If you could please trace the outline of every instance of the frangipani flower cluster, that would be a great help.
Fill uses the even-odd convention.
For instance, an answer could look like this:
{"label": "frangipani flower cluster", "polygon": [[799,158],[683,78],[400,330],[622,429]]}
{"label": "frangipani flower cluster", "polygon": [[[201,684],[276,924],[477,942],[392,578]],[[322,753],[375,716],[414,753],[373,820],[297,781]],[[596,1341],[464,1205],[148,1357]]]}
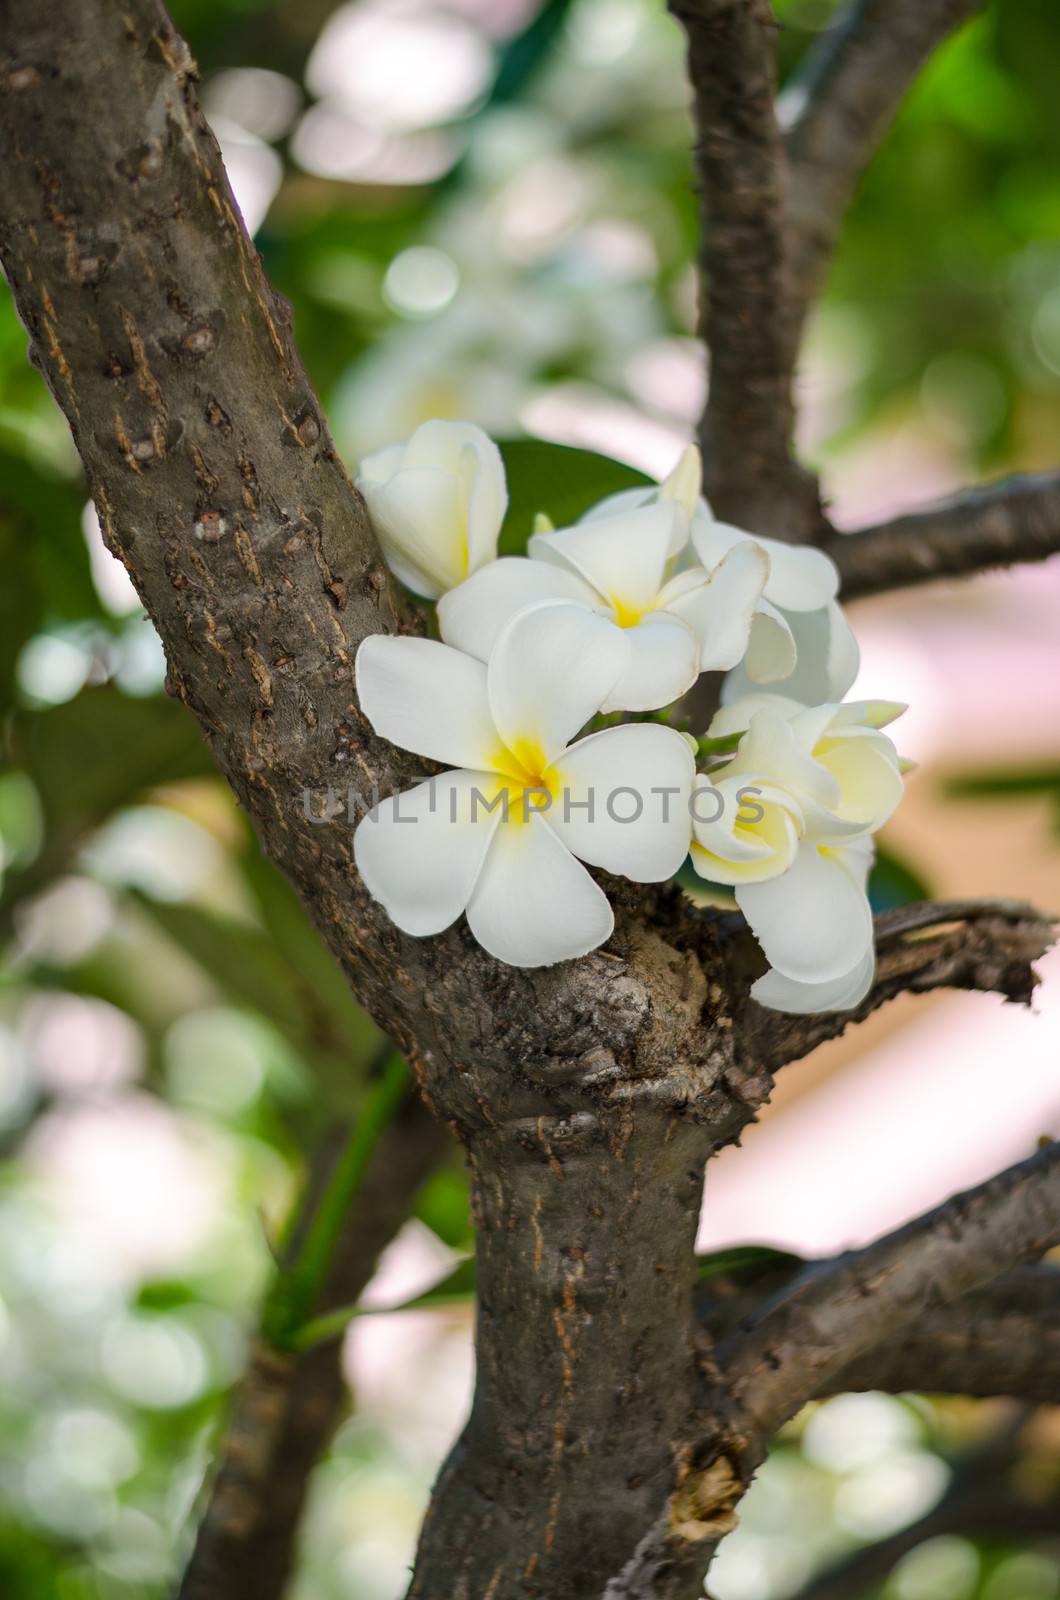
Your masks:
{"label": "frangipani flower cluster", "polygon": [[[378,805],[358,824],[353,849],[363,882],[400,928],[416,937],[438,934],[464,915],[475,939],[497,959],[515,966],[542,966],[581,956],[608,940],[614,925],[610,902],[589,867],[645,883],[668,880],[689,860],[700,877],[731,889],[770,964],[752,992],[761,1003],[781,1010],[814,1012],[855,1006],[873,981],[874,953],[866,884],[876,832],[902,798],[903,766],[883,727],[904,708],[887,703],[842,703],[858,671],[857,645],[836,600],[839,575],[824,553],[759,537],[716,520],[702,496],[699,452],[689,448],[665,483],[608,497],[567,528],[539,516],[525,556],[497,556],[508,493],[500,451],[471,424],[437,421],[363,461],[357,480],[389,564],[414,593],[437,602],[438,639],[373,635],[359,649],[355,676],[362,710],[379,736],[449,769]],[[703,672],[722,672],[721,709],[701,739],[680,728],[680,702]]]}

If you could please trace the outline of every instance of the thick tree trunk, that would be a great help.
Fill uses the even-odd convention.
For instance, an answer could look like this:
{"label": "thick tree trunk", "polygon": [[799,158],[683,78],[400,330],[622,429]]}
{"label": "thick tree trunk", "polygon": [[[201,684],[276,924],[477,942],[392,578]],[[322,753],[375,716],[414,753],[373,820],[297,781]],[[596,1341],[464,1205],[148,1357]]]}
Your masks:
{"label": "thick tree trunk", "polygon": [[560,1600],[600,1594],[667,1499],[701,1427],[692,1303],[693,1249],[706,1147],[703,1131],[669,1120],[670,1138],[654,1119],[596,1118],[583,1115],[518,1131],[499,1129],[478,1142],[472,1154],[478,1249],[477,1381],[472,1415],[442,1474],[423,1537],[411,1596],[419,1600],[468,1600],[481,1596],[542,1596]]}

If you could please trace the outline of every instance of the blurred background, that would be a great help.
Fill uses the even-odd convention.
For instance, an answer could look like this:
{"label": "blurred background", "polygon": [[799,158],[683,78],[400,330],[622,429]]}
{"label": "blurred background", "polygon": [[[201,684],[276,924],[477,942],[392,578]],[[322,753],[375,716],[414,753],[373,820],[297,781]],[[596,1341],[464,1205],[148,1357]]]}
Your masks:
{"label": "blurred background", "polygon": [[[151,1600],[166,1593],[186,1552],[204,1477],[308,1157],[335,1117],[357,1111],[379,1042],[211,768],[190,718],[162,694],[163,655],[120,566],[104,551],[65,425],[26,359],[26,340],[4,291],[0,303],[0,688],[5,765],[0,782],[0,1594],[20,1600]],[[270,278],[293,305],[299,343],[348,464],[434,415],[471,418],[497,435],[574,443],[661,476],[693,432],[707,381],[694,333],[696,229],[681,35],[654,0],[178,0],[170,6],[200,65],[203,100]],[[1060,453],[1060,20],[1054,0],[1006,0],[947,44],[918,82],[860,191],[802,362],[802,450],[820,469],[836,521],[849,527],[1004,472],[1055,467]],[[1033,1015],[974,994],[901,1002],[782,1075],[775,1101],[742,1145],[711,1166],[701,1231],[704,1253],[751,1243],[812,1255],[861,1241],[1060,1134],[1060,965],[1050,960]],[[797,1594],[827,1561],[884,1538],[896,1559],[885,1593],[905,1600],[1052,1600],[1060,1594],[1060,1411],[1025,1416],[1006,1405],[863,1395],[811,1407],[776,1447],[710,1580],[717,1600],[764,1600]],[[911,702],[898,742],[919,763],[873,884],[880,906],[931,895],[1011,894],[1060,908],[1060,562],[858,605],[864,667],[857,690]],[[291,1600],[396,1600],[433,1474],[464,1413],[471,1381],[470,1302],[384,1314],[451,1271],[469,1247],[465,1180],[455,1157],[430,1177],[343,1343],[350,1410],[314,1480]],[[831,0],[778,3],[785,74],[830,21]],[[995,1526],[960,1511],[966,1485],[989,1483],[1015,1508]]]}

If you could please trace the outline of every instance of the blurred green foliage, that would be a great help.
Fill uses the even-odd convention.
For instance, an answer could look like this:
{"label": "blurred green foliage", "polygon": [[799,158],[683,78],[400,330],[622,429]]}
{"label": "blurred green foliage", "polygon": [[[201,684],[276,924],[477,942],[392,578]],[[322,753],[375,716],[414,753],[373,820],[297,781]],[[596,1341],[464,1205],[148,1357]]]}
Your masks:
{"label": "blurred green foliage", "polygon": [[[162,653],[119,569],[101,548],[67,430],[25,355],[25,338],[7,298],[0,299],[0,719],[7,767],[0,779],[0,924],[7,956],[0,991],[0,1481],[0,1593],[21,1600],[147,1600],[164,1594],[186,1546],[194,1497],[272,1267],[270,1249],[326,1124],[361,1105],[377,1038],[288,887],[265,861],[216,776],[190,718],[164,695]],[[563,522],[601,495],[665,469],[693,427],[702,388],[694,333],[696,228],[681,36],[655,0],[519,0],[406,6],[381,0],[179,0],[172,8],[199,61],[204,97],[271,278],[293,306],[299,343],[348,461],[435,415],[469,416],[503,438],[513,502],[505,547],[519,549],[539,508]],[[911,425],[965,475],[1051,464],[1060,427],[1060,18],[1053,0],[997,2],[938,55],[911,95],[855,203],[807,355],[830,397],[806,442],[825,469],[860,443]],[[878,1399],[878,1407],[781,1449],[717,1583],[724,1600],[789,1593],[809,1559],[863,1537],[931,1500],[973,1418],[966,1410]],[[405,1550],[443,1442],[378,1404],[348,1422],[320,1474],[295,1600],[383,1600],[400,1589]],[[895,1580],[901,1600],[1047,1600],[1059,1591],[1055,1563],[967,1542],[929,1577]],[[467,1187],[454,1162],[423,1189],[413,1230],[437,1252],[423,1288],[394,1296],[424,1307],[469,1293]],[[778,4],[782,64],[789,73],[830,15],[822,0]],[[881,905],[923,892],[916,873],[886,853],[875,883]],[[467,1330],[453,1312],[418,1357],[440,1372]],[[419,38],[416,17],[443,30]]]}

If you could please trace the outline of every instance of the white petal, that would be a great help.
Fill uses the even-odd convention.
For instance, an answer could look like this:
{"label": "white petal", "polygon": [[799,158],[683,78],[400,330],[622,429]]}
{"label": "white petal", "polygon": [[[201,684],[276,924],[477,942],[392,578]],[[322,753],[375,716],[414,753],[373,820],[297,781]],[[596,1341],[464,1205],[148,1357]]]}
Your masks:
{"label": "white petal", "polygon": [[614,492],[591,506],[579,519],[579,523],[587,523],[609,518],[617,514],[639,509],[655,503],[658,498],[658,487],[649,485]]}
{"label": "white petal", "polygon": [[604,712],[616,710],[649,711],[671,704],[689,689],[699,675],[700,646],[698,638],[690,626],[678,617],[664,612],[650,612],[639,625],[624,630],[630,649],[628,664],[602,706]]}
{"label": "white petal", "polygon": [[768,561],[753,544],[749,543],[733,549],[699,586],[688,587],[689,573],[680,575],[684,591],[668,602],[668,608],[694,628],[700,641],[700,671],[727,670],[735,666],[747,649],[754,615],[768,572]]}
{"label": "white petal", "polygon": [[802,821],[799,809],[790,796],[762,781],[756,782],[748,776],[712,779],[709,775],[697,779],[697,794],[693,809],[693,841],[690,855],[697,873],[713,882],[734,885],[776,877],[792,866]]}
{"label": "white petal", "polygon": [[783,715],[789,720],[804,709],[797,701],[790,700],[778,693],[770,693],[760,690],[726,702],[715,714],[707,731],[708,737],[717,738],[748,730],[752,716],[758,711],[764,709]]}
{"label": "white petal", "polygon": [[782,711],[765,704],[755,713],[732,761],[724,770],[725,774],[742,773],[755,780],[761,778],[791,795],[808,819],[819,811],[827,814],[829,820],[840,799],[839,782],[817,761],[798,739],[794,725]]}
{"label": "white petal", "polygon": [[871,987],[875,974],[875,950],[870,948],[852,970],[837,978],[816,984],[795,981],[771,969],[751,987],[751,995],[759,1004],[772,1009],[795,1014],[816,1014],[853,1008],[863,1000]]}
{"label": "white petal", "polygon": [[[680,504],[674,496],[666,493],[666,483],[657,487],[647,486],[620,491],[606,497],[591,508],[579,519],[580,523],[594,522],[620,514],[658,504],[662,500],[668,500]],[[675,557],[687,546],[689,525],[687,514],[681,504],[682,516],[674,518],[668,552],[668,560]]]}
{"label": "white petal", "polygon": [[473,572],[496,557],[497,540],[508,502],[505,471],[500,451],[491,438],[477,425],[460,421],[432,420],[421,425],[411,437],[405,450],[405,464],[409,467],[437,468],[452,473],[460,483],[468,548],[468,571]]}
{"label": "white petal", "polygon": [[445,642],[486,662],[503,628],[521,610],[546,600],[567,599],[591,606],[599,605],[599,599],[589,585],[572,572],[553,564],[520,557],[505,557],[489,564],[440,598],[437,609],[441,634]]}
{"label": "white petal", "polygon": [[432,421],[423,424],[404,445],[389,446],[363,459],[356,478],[388,563],[410,588],[433,599],[496,555],[497,540],[507,501],[503,464],[496,446],[481,429],[467,423]]}
{"label": "white petal", "polygon": [[866,892],[869,875],[876,857],[875,843],[870,835],[860,835],[833,848],[832,854],[862,892]]}
{"label": "white petal", "polygon": [[[795,640],[790,624],[783,614],[763,598],[756,607],[746,659],[743,663],[743,673],[753,684],[766,684],[789,679],[796,666],[797,656]],[[783,686],[787,693],[787,680]]]}
{"label": "white petal", "polygon": [[495,770],[500,742],[490,714],[486,666],[444,644],[419,638],[371,635],[358,648],[355,665],[356,686],[361,708],[376,733],[400,748],[432,759],[478,770]]}
{"label": "white petal", "polygon": [[807,705],[815,705],[825,701],[841,701],[856,678],[860,663],[860,654],[856,639],[841,607],[834,601],[819,611],[786,615],[795,637],[798,660],[795,671],[783,685],[783,692]]}
{"label": "white petal", "polygon": [[808,754],[812,754],[819,742],[834,722],[839,708],[836,704],[826,702],[820,705],[800,706],[789,719],[793,735],[799,747]]}
{"label": "white petal", "polygon": [[359,488],[365,484],[376,487],[389,481],[400,467],[406,447],[403,443],[382,447],[366,455],[361,461],[357,470],[357,480]]}
{"label": "white petal", "polygon": [[373,526],[388,564],[411,589],[427,598],[434,598],[467,576],[468,547],[466,522],[459,484],[453,476],[435,469],[400,469],[389,482],[374,485],[361,476],[356,482],[366,501]]}
{"label": "white petal", "polygon": [[609,517],[593,519],[551,534],[533,535],[528,548],[534,559],[557,560],[574,569],[615,607],[621,621],[627,616],[632,620],[655,601],[662,584],[670,548],[682,517],[679,509],[671,503],[657,503]]}
{"label": "white petal", "polygon": [[736,887],[736,899],[771,965],[783,975],[801,982],[822,983],[850,972],[872,946],[873,934],[872,916],[866,896],[839,859],[810,844],[802,844],[789,871],[769,881]]}
{"label": "white petal", "polygon": [[504,629],[490,658],[488,668],[488,693],[493,720],[501,737],[529,773],[539,775],[599,709],[628,663],[630,647],[625,632],[613,623],[582,606],[565,602],[548,602],[520,612]]}
{"label": "white petal", "polygon": [[603,943],[613,931],[614,919],[607,897],[542,817],[532,814],[527,821],[502,823],[496,833],[466,912],[474,938],[494,957],[515,967],[540,967],[581,956]]}
{"label": "white petal", "polygon": [[702,486],[702,458],[698,446],[688,445],[668,477],[659,485],[659,500],[670,500],[677,504],[690,522],[700,501]]}
{"label": "white petal", "polygon": [[871,730],[851,728],[835,737],[823,739],[816,751],[816,759],[838,780],[840,795],[836,813],[845,822],[863,826],[874,831],[882,827],[894,812],[903,797],[904,787],[895,750],[888,738]]}
{"label": "white petal", "polygon": [[836,707],[833,725],[837,727],[853,724],[860,724],[876,729],[881,729],[900,717],[909,708],[906,703],[874,700],[847,702]]}
{"label": "white petal", "polygon": [[689,743],[675,730],[653,723],[623,725],[590,736],[567,749],[548,774],[554,789],[548,820],[569,849],[583,860],[641,883],[662,881],[676,873],[688,852],[691,828],[689,801],[695,765]]}
{"label": "white petal", "polygon": [[435,935],[451,925],[467,906],[501,813],[473,803],[476,791],[490,801],[498,779],[487,773],[459,771],[439,775],[411,790],[381,802],[359,823],[354,836],[354,861],[367,888],[401,930],[416,936]]}
{"label": "white petal", "polygon": [[[859,652],[855,637],[839,605],[832,602],[816,612],[784,612],[783,620],[793,636],[797,655],[794,671],[778,683],[780,692],[808,707],[841,700],[855,679],[859,665]],[[723,687],[722,698],[724,703],[756,689],[745,661],[729,675]]]}
{"label": "white petal", "polygon": [[839,577],[835,563],[822,551],[769,538],[720,522],[698,513],[693,520],[691,535],[699,560],[707,567],[715,566],[731,548],[745,541],[753,542],[766,552],[770,562],[770,574],[765,593],[768,600],[781,609],[793,611],[817,610],[833,600],[838,591]]}
{"label": "white petal", "polygon": [[839,588],[839,574],[835,563],[822,551],[812,547],[763,538],[758,541],[769,555],[771,566],[770,581],[767,587],[767,596],[778,608],[788,611],[816,610],[834,600]]}

